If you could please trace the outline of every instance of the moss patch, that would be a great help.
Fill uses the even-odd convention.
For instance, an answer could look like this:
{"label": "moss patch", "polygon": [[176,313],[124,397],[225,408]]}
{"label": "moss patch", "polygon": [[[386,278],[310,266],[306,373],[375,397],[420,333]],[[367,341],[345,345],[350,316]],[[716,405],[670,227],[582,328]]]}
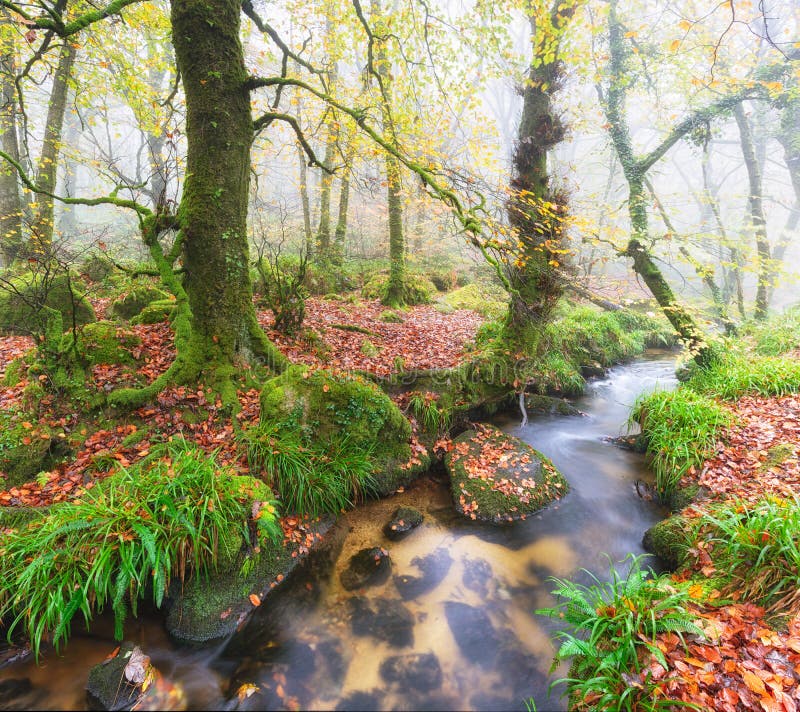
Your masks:
{"label": "moss patch", "polygon": [[349,448],[359,449],[367,453],[374,464],[377,492],[384,496],[409,481],[419,470],[407,465],[412,461],[410,424],[390,398],[373,383],[359,376],[337,374],[324,370],[309,371],[306,367],[293,366],[280,376],[267,382],[261,394],[261,421],[279,424],[281,429],[299,430],[308,442],[327,442],[346,439]]}
{"label": "moss patch", "polygon": [[440,297],[439,302],[453,309],[466,309],[474,311],[490,319],[501,319],[505,314],[508,308],[508,295],[503,289],[493,283],[473,283],[460,288]]}
{"label": "moss patch", "polygon": [[10,286],[0,289],[0,330],[21,334],[43,333],[47,324],[48,308],[61,312],[63,329],[71,328],[74,320],[77,325],[87,324],[96,320],[93,308],[82,295],[85,291],[85,285],[65,274],[58,275],[45,282],[40,276],[29,273],[10,280]]}
{"label": "moss patch", "polygon": [[478,425],[475,430],[467,431],[454,440],[453,449],[445,458],[445,464],[451,477],[451,490],[457,511],[470,519],[491,522],[497,524],[514,521],[540,509],[567,492],[568,484],[549,459],[518,438],[507,435],[493,426]]}
{"label": "moss patch", "polygon": [[[135,360],[130,350],[141,344],[141,339],[134,333],[122,328],[110,321],[98,321],[85,327],[79,335],[79,345],[82,357],[86,365],[91,366],[101,364],[114,364],[133,365]],[[71,347],[73,337],[71,333],[65,336],[62,347],[62,351],[68,351]]]}
{"label": "moss patch", "polygon": [[142,310],[153,302],[158,301],[165,301],[169,300],[169,295],[165,292],[154,287],[146,286],[140,286],[133,289],[120,297],[112,303],[111,308],[112,314],[123,319],[130,319],[139,314]]}
{"label": "moss patch", "polygon": [[[404,279],[403,296],[402,303],[409,306],[414,305],[431,303],[437,290],[434,284],[425,276],[413,273],[407,273]],[[371,278],[364,286],[362,290],[362,297],[370,299],[380,299],[383,303],[388,295],[389,279],[389,274],[378,274]]]}
{"label": "moss patch", "polygon": [[689,529],[687,521],[681,516],[672,516],[658,523],[646,531],[643,538],[643,547],[649,552],[659,557],[668,568],[673,571],[678,569],[685,561],[690,544],[687,533]]}

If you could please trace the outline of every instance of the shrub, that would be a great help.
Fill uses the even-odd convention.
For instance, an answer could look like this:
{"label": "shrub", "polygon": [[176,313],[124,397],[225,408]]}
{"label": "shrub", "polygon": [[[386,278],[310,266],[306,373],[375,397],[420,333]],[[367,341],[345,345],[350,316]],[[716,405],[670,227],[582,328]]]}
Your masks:
{"label": "shrub", "polygon": [[[641,680],[645,660],[651,655],[666,669],[669,665],[655,642],[657,634],[666,632],[703,634],[687,613],[688,594],[671,586],[665,578],[652,578],[654,572],[641,568],[641,557],[630,556],[631,568],[625,580],[612,565],[610,582],[603,582],[587,571],[594,583],[586,586],[566,580],[550,579],[557,585],[553,592],[560,600],[555,607],[539,609],[535,613],[565,621],[570,629],[556,633],[562,642],[553,665],[572,658],[570,677],[558,680],[555,684],[565,684],[573,710],[611,710],[646,711],[671,708],[675,703],[658,694],[657,683],[646,674]],[[632,672],[637,678],[637,684],[630,684]]]}
{"label": "shrub", "polygon": [[259,537],[280,537],[270,491],[254,478],[238,477],[216,463],[216,459],[180,441],[166,444],[128,469],[121,468],[98,486],[82,493],[79,499],[54,505],[46,517],[7,533],[0,540],[0,617],[9,622],[9,633],[22,626],[36,654],[47,635],[56,646],[68,637],[73,617],[80,611],[87,625],[94,614],[110,605],[114,613],[116,638],[121,639],[128,600],[135,616],[138,600],[151,590],[155,605],[160,606],[172,576],[207,575],[224,557],[233,555],[249,536],[248,521],[254,512]]}
{"label": "shrub", "polygon": [[682,476],[692,467],[699,468],[706,459],[711,456],[723,429],[732,423],[733,417],[729,411],[708,397],[685,387],[672,391],[657,391],[638,398],[633,407],[628,424],[639,423],[647,445],[647,450],[652,458],[652,465],[656,475],[656,488],[662,498],[668,497],[675,491]]}

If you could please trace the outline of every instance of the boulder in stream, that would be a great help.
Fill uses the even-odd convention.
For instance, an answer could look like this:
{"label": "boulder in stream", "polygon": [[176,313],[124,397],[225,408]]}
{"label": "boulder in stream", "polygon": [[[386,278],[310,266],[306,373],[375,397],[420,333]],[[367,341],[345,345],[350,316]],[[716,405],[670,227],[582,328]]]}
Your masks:
{"label": "boulder in stream", "polygon": [[398,684],[401,688],[421,692],[427,692],[440,688],[443,678],[441,666],[437,657],[432,653],[413,653],[406,655],[397,655],[388,657],[381,662],[380,669],[381,676],[386,682]]}
{"label": "boulder in stream", "polygon": [[407,536],[410,532],[421,524],[424,518],[423,514],[415,508],[411,507],[399,507],[393,515],[391,520],[385,525],[383,531],[386,537],[393,541],[397,541]]}
{"label": "boulder in stream", "polygon": [[360,550],[350,558],[347,567],[340,573],[340,580],[344,588],[348,591],[384,583],[389,577],[391,570],[391,561],[388,551],[379,546]]}
{"label": "boulder in stream", "polygon": [[425,557],[414,557],[410,563],[421,572],[422,576],[400,575],[393,578],[401,597],[405,600],[413,599],[434,589],[445,577],[449,571],[453,561],[448,549],[441,546]]}
{"label": "boulder in stream", "polygon": [[520,439],[506,434],[491,425],[477,424],[474,430],[466,431],[454,440],[452,449],[445,458],[445,464],[451,478],[451,491],[457,511],[469,519],[500,524],[515,521],[542,508],[567,492],[568,484],[549,459]]}
{"label": "boulder in stream", "polygon": [[413,645],[413,629],[415,621],[413,615],[400,601],[381,598],[371,601],[364,597],[357,596],[349,599],[348,603],[353,634],[359,636],[371,636],[379,640],[383,640],[393,647],[403,647]]}
{"label": "boulder in stream", "polygon": [[483,667],[492,666],[501,648],[501,640],[499,635],[486,612],[479,608],[455,601],[446,601],[445,606],[445,615],[451,631],[462,653],[466,659]]}

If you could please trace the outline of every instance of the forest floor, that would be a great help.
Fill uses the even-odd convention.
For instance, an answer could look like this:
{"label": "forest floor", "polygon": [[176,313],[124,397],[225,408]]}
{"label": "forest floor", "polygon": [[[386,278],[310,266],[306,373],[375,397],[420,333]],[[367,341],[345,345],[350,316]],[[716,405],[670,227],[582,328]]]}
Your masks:
{"label": "forest floor", "polygon": [[[657,644],[669,664],[667,669],[654,658],[644,667],[641,678],[650,675],[667,697],[697,704],[702,708],[732,712],[739,710],[763,710],[767,712],[794,712],[800,708],[800,613],[779,620],[735,593],[710,590],[707,585],[690,585],[690,595],[696,588],[698,601],[688,611],[705,633],[705,639],[685,633],[683,642],[676,633],[661,634]],[[690,471],[680,486],[700,485],[707,493],[707,498],[684,509],[680,514],[690,519],[695,518],[712,503],[735,501],[743,506],[754,505],[768,498],[794,499],[800,496],[800,394],[769,398],[745,396],[731,405],[736,424],[727,429],[714,457],[706,461],[699,471]],[[703,542],[695,544],[691,565],[672,577],[676,581],[710,581],[718,574]]]}
{"label": "forest floor", "polygon": [[[75,454],[27,484],[0,490],[0,505],[40,506],[70,499],[118,463],[127,466],[149,454],[151,446],[175,436],[183,436],[207,451],[217,450],[220,463],[234,464],[239,471],[247,471],[247,462],[237,446],[231,419],[218,416],[221,404],[213,401],[209,391],[174,386],[161,392],[154,402],[127,415],[124,423],[112,420],[102,413],[88,421],[85,414],[70,412],[54,397],[46,394],[37,405],[38,419],[23,423],[28,432],[26,440],[62,438],[71,444]],[[460,309],[446,315],[427,305],[396,311],[397,324],[380,320],[386,309],[376,300],[331,300],[307,299],[304,327],[298,338],[289,338],[272,330],[272,313],[259,311],[259,319],[271,339],[292,362],[341,370],[363,370],[383,377],[401,370],[449,368],[460,363],[484,318],[474,312]],[[142,342],[130,351],[138,364],[134,368],[106,363],[92,367],[91,388],[108,391],[121,386],[150,383],[167,368],[175,357],[172,329],[166,322],[128,327]],[[5,366],[34,346],[32,338],[0,335],[0,382],[5,374]],[[254,388],[239,391],[241,409],[236,416],[243,428],[257,421],[259,416],[259,392]],[[22,407],[27,380],[12,386],[0,385],[0,411]],[[99,318],[103,318],[108,300],[95,300],[94,306]]]}

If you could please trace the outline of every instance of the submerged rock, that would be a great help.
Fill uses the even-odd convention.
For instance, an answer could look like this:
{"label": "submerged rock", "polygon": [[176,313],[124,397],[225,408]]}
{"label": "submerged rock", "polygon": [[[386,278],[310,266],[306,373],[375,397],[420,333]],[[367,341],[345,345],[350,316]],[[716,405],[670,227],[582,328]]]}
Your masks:
{"label": "submerged rock", "polygon": [[0,710],[11,712],[41,709],[46,695],[45,691],[36,689],[29,678],[11,678],[0,681]]}
{"label": "submerged rock", "polygon": [[443,674],[438,658],[432,653],[415,653],[406,655],[391,656],[383,660],[380,666],[380,674],[387,683],[396,683],[404,689],[420,692],[428,692],[439,688],[442,684]]}
{"label": "submerged rock", "polygon": [[390,599],[378,599],[372,602],[364,597],[354,597],[348,600],[353,634],[359,636],[370,636],[383,641],[394,647],[403,647],[413,645],[413,637],[414,618],[410,611],[399,601]]}
{"label": "submerged rock", "polygon": [[540,509],[567,492],[568,484],[549,459],[518,438],[506,434],[492,426],[480,424],[473,430],[467,431],[454,440],[452,449],[445,458],[445,465],[451,477],[451,491],[457,511],[470,519],[500,524],[514,521]]}
{"label": "submerged rock", "polygon": [[348,591],[369,586],[378,585],[385,582],[389,577],[391,570],[391,561],[388,551],[380,547],[374,547],[360,550],[350,558],[347,568],[340,573],[340,580],[343,587]]}
{"label": "submerged rock", "polygon": [[484,667],[491,666],[494,662],[501,647],[501,641],[499,636],[487,614],[481,609],[460,602],[449,601],[445,602],[445,615],[451,631],[464,657],[472,662]]}
{"label": "submerged rock", "polygon": [[464,556],[463,563],[463,567],[462,582],[465,587],[479,594],[484,597],[487,595],[489,584],[493,576],[493,571],[491,565],[483,558],[475,559]]}
{"label": "submerged rock", "polygon": [[384,526],[383,533],[392,541],[400,540],[421,524],[424,518],[423,514],[418,510],[412,507],[399,507],[393,515],[391,520]]}
{"label": "submerged rock", "polygon": [[394,576],[394,582],[401,596],[405,600],[415,598],[432,590],[443,580],[449,571],[453,560],[447,548],[439,547],[430,554],[424,557],[415,557],[410,563],[419,569],[423,576],[418,577],[409,575]]}
{"label": "submerged rock", "polygon": [[357,691],[353,692],[341,699],[335,709],[338,712],[372,712],[379,709],[383,696],[381,690],[373,690],[369,691]]}

